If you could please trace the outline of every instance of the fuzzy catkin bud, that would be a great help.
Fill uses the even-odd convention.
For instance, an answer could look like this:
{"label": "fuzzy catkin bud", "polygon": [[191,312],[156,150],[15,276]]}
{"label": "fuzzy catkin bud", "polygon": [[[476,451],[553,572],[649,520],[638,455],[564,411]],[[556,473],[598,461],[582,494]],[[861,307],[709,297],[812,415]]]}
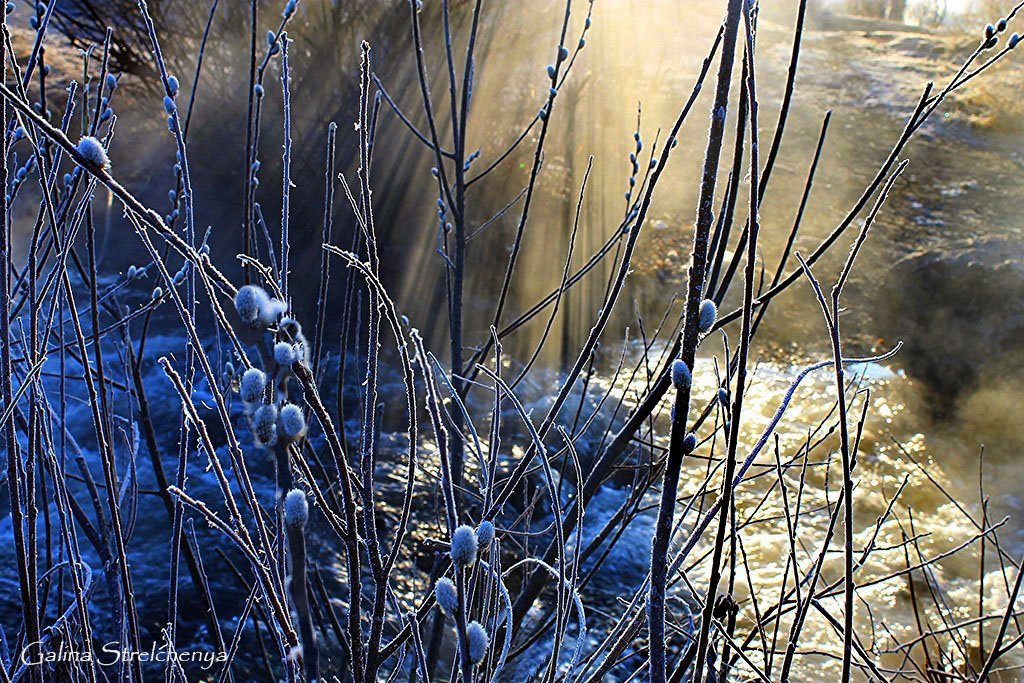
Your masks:
{"label": "fuzzy catkin bud", "polygon": [[305,527],[308,521],[309,513],[309,508],[307,498],[305,493],[298,489],[293,489],[285,496],[284,507],[285,524],[289,527],[295,529],[301,529]]}
{"label": "fuzzy catkin bud", "polygon": [[683,454],[686,455],[694,451],[697,445],[697,441],[696,436],[692,433],[688,433],[685,437],[683,441],[682,448]]}
{"label": "fuzzy catkin bud", "polygon": [[285,312],[287,307],[285,303],[275,298],[268,298],[267,303],[260,308],[260,322],[264,327],[268,327],[276,323],[280,315]]}
{"label": "fuzzy catkin bud", "polygon": [[446,577],[442,577],[437,582],[435,586],[435,597],[438,604],[442,610],[447,614],[454,614],[457,609],[458,600],[456,587],[452,581]]}
{"label": "fuzzy catkin bud", "polygon": [[266,377],[264,372],[257,368],[248,368],[242,376],[240,383],[240,393],[242,401],[246,403],[257,403],[262,399],[266,383]]}
{"label": "fuzzy catkin bud", "polygon": [[476,559],[478,543],[476,533],[473,528],[467,525],[461,525],[456,529],[452,535],[450,554],[452,560],[455,566],[464,568],[473,564]]}
{"label": "fuzzy catkin bud", "polygon": [[495,529],[492,522],[485,520],[478,525],[476,532],[478,543],[478,552],[482,553],[486,551],[494,539],[495,535]]}
{"label": "fuzzy catkin bud", "polygon": [[80,140],[77,146],[77,151],[90,163],[96,167],[102,169],[107,169],[110,165],[110,160],[101,142],[93,136],[83,136]]}
{"label": "fuzzy catkin bud", "polygon": [[701,334],[705,334],[709,332],[715,323],[717,316],[717,307],[714,301],[706,298],[700,305],[698,320],[698,329]]}
{"label": "fuzzy catkin bud", "polygon": [[287,342],[281,342],[275,343],[274,350],[274,357],[276,362],[282,366],[290,366],[294,361],[296,356],[294,346]]}
{"label": "fuzzy catkin bud", "polygon": [[269,297],[263,289],[255,285],[246,285],[237,291],[234,302],[236,310],[241,318],[246,322],[252,324],[256,322],[260,317],[261,311],[268,301]]}
{"label": "fuzzy catkin bud", "polygon": [[689,368],[683,360],[677,358],[672,365],[672,384],[678,390],[686,390],[691,386],[692,380],[691,372]]}
{"label": "fuzzy catkin bud", "polygon": [[284,406],[280,411],[281,425],[284,432],[288,437],[294,439],[300,437],[305,433],[306,427],[306,423],[301,408],[297,405],[289,403]]}
{"label": "fuzzy catkin bud", "polygon": [[276,444],[277,440],[277,423],[278,412],[276,406],[269,404],[259,406],[254,415],[254,423],[255,435],[258,442],[265,446],[272,446]]}
{"label": "fuzzy catkin bud", "polygon": [[490,644],[489,636],[485,627],[477,621],[471,621],[467,628],[468,650],[469,657],[472,662],[478,664],[485,658]]}

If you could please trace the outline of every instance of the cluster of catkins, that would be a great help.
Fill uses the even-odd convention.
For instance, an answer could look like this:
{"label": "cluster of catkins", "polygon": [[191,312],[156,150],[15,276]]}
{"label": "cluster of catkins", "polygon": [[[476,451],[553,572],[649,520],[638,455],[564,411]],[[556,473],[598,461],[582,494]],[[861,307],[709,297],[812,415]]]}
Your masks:
{"label": "cluster of catkins", "polygon": [[258,286],[246,285],[237,292],[234,303],[236,311],[245,325],[239,332],[241,337],[258,345],[264,368],[248,367],[237,380],[236,387],[251,419],[255,442],[258,446],[274,450],[278,459],[278,483],[291,563],[290,591],[299,626],[303,658],[307,680],[317,680],[318,652],[310,611],[307,586],[305,529],[309,518],[309,507],[306,495],[301,489],[293,488],[286,447],[300,441],[306,434],[306,421],[301,407],[287,400],[288,383],[295,362],[309,363],[309,345],[298,322],[286,315],[287,305]]}
{"label": "cluster of catkins", "polygon": [[[683,359],[675,359],[671,368],[671,378],[673,386],[677,391],[688,391],[692,383],[692,370]],[[705,298],[700,305],[698,315],[698,334],[704,336],[711,332],[717,317],[717,307],[714,301]],[[682,443],[682,450],[684,455],[691,453],[697,446],[696,434],[688,433]],[[724,407],[726,401],[720,392],[718,396]]]}
{"label": "cluster of catkins", "polygon": [[[485,520],[474,530],[471,526],[463,525],[456,528],[452,535],[450,549],[450,558],[458,573],[457,578],[465,571],[471,569],[476,562],[478,555],[487,551],[495,536],[495,528],[491,522]],[[482,662],[486,656],[490,645],[490,638],[485,626],[476,620],[469,622],[466,628],[467,648],[470,660],[475,664]],[[454,582],[445,576],[436,582],[435,593],[437,604],[445,614],[456,616],[460,609],[465,610],[466,605],[460,605],[458,590]]]}
{"label": "cluster of catkins", "polygon": [[[240,288],[235,298],[235,310],[251,330],[265,333],[261,349],[265,354],[265,363],[276,365],[276,386],[281,389],[285,388],[293,364],[297,361],[309,362],[309,346],[298,321],[283,315],[287,308],[284,302],[272,297],[263,289],[253,284]],[[305,434],[306,426],[302,409],[297,405],[282,400],[279,405],[277,393],[268,383],[268,372],[251,366],[242,374],[238,384],[239,394],[252,415],[255,440],[260,445],[268,448],[300,439]]]}

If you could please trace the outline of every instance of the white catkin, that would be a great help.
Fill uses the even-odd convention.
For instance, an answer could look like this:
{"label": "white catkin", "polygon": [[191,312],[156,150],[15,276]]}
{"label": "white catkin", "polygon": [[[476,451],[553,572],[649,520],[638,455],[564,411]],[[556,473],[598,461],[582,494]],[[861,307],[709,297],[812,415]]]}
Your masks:
{"label": "white catkin", "polygon": [[255,285],[246,285],[237,291],[234,302],[236,310],[241,318],[246,322],[250,324],[254,324],[260,319],[262,310],[269,301],[269,297],[263,289]]}
{"label": "white catkin", "polygon": [[291,366],[296,357],[295,350],[292,344],[283,341],[275,344],[274,349],[274,357],[276,362],[282,366]]}
{"label": "white catkin", "polygon": [[490,641],[489,636],[485,627],[477,621],[471,621],[467,628],[468,648],[469,656],[472,662],[479,664],[486,656]]}
{"label": "white catkin", "polygon": [[290,528],[300,529],[305,527],[308,521],[309,513],[309,508],[307,498],[305,493],[298,489],[291,489],[285,497],[284,505],[285,521]]}
{"label": "white catkin", "polygon": [[705,299],[700,306],[699,312],[698,329],[701,334],[705,334],[709,332],[715,323],[717,315],[717,307],[713,300]]}
{"label": "white catkin", "polygon": [[461,525],[453,532],[452,537],[450,553],[453,563],[458,567],[467,567],[475,562],[477,553],[477,540],[476,533],[473,528],[467,525]]}
{"label": "white catkin", "polygon": [[243,375],[240,382],[240,391],[241,399],[246,403],[258,403],[262,398],[266,384],[266,375],[259,368],[249,368]]}
{"label": "white catkin", "polygon": [[300,437],[305,433],[306,423],[301,408],[297,405],[290,403],[281,408],[280,415],[281,425],[285,434],[292,439]]}
{"label": "white catkin", "polygon": [[454,614],[457,608],[457,591],[453,582],[446,577],[442,577],[437,582],[435,586],[435,596],[438,604],[445,613],[450,615]]}
{"label": "white catkin", "polygon": [[479,524],[476,531],[478,543],[478,552],[482,553],[488,549],[495,536],[495,529],[492,522],[485,520]]}
{"label": "white catkin", "polygon": [[678,390],[684,390],[690,387],[692,380],[690,369],[682,359],[676,359],[672,365],[672,382],[674,387]]}
{"label": "white catkin", "polygon": [[256,438],[259,443],[265,446],[272,446],[276,444],[277,440],[277,423],[278,412],[276,406],[269,404],[259,406],[254,415],[254,426]]}
{"label": "white catkin", "polygon": [[90,136],[83,136],[80,140],[77,146],[77,151],[91,164],[101,169],[107,169],[110,165],[110,161],[102,144],[97,138]]}
{"label": "white catkin", "polygon": [[285,312],[287,307],[285,303],[275,298],[269,298],[267,303],[261,307],[259,319],[264,327],[268,327],[276,323],[280,315]]}

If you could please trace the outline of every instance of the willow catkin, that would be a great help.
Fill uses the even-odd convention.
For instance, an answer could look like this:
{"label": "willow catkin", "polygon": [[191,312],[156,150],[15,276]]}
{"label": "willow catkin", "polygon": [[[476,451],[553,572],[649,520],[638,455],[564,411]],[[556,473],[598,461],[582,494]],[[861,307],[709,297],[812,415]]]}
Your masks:
{"label": "willow catkin", "polygon": [[686,390],[691,386],[692,378],[690,369],[682,359],[676,359],[672,365],[672,384],[678,390]]}
{"label": "willow catkin", "polygon": [[110,167],[110,160],[101,142],[96,138],[92,136],[83,136],[80,140],[77,146],[77,151],[90,163],[97,168],[105,170]]}
{"label": "willow catkin", "polygon": [[301,408],[297,405],[289,403],[282,407],[280,411],[280,422],[282,430],[289,439],[296,439],[300,437],[305,433],[306,427],[306,423]]}
{"label": "willow catkin", "polygon": [[282,366],[290,366],[296,358],[296,354],[294,346],[291,343],[282,341],[283,342],[277,342],[274,347],[274,357],[276,362]]}
{"label": "willow catkin", "polygon": [[292,529],[304,529],[308,521],[309,515],[309,510],[308,501],[305,493],[299,489],[291,489],[285,497],[284,508],[285,523]]}
{"label": "willow catkin", "polygon": [[272,446],[276,444],[277,440],[277,425],[278,411],[275,405],[270,404],[266,404],[259,407],[254,414],[254,429],[257,442],[265,446]]}
{"label": "willow catkin", "polygon": [[243,374],[240,383],[240,395],[243,402],[251,404],[258,403],[262,399],[266,385],[266,376],[264,372],[257,368],[249,368]]}
{"label": "willow catkin", "polygon": [[285,303],[275,298],[269,298],[267,302],[261,307],[260,314],[260,322],[264,327],[268,327],[277,323],[280,315],[284,313],[287,308]]}
{"label": "willow catkin", "polygon": [[469,657],[472,662],[479,664],[486,656],[490,641],[488,633],[485,627],[477,621],[471,621],[467,628],[468,650]]}
{"label": "willow catkin", "polygon": [[452,615],[456,612],[458,603],[457,590],[453,582],[448,577],[442,577],[437,582],[435,586],[435,596],[437,603],[444,613]]}
{"label": "willow catkin", "polygon": [[246,285],[239,289],[234,300],[235,308],[242,320],[250,324],[254,324],[260,319],[262,309],[266,306],[270,299],[266,292],[262,288],[255,285]]}
{"label": "willow catkin", "polygon": [[478,544],[476,533],[473,528],[467,525],[461,525],[456,529],[452,535],[450,554],[453,563],[456,567],[465,568],[473,564],[476,559]]}
{"label": "willow catkin", "polygon": [[495,537],[495,529],[493,523],[487,520],[483,520],[478,526],[476,530],[478,545],[478,553],[482,553],[486,551]]}
{"label": "willow catkin", "polygon": [[707,334],[711,329],[716,321],[717,313],[717,307],[714,301],[709,299],[705,299],[700,306],[698,318],[698,329],[701,334]]}

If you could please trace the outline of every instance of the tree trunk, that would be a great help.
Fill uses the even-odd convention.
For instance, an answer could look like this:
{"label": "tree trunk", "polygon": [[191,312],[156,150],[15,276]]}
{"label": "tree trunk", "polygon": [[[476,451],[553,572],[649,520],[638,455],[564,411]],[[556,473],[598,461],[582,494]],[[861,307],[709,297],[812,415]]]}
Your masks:
{"label": "tree trunk", "polygon": [[878,18],[885,18],[886,14],[886,0],[860,0],[857,4],[857,10],[860,15]]}

